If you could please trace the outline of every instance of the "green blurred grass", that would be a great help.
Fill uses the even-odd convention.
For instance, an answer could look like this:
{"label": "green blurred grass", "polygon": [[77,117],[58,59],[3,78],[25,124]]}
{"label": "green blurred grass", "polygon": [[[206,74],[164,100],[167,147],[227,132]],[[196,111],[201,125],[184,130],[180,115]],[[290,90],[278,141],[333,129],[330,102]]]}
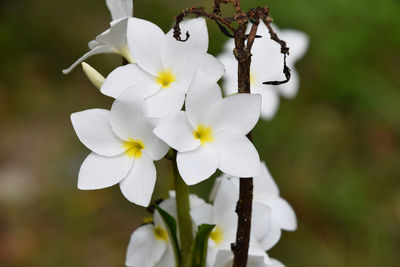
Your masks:
{"label": "green blurred grass", "polygon": [[[400,4],[397,0],[258,1],[242,1],[245,6],[268,4],[276,23],[282,28],[296,28],[310,35],[310,47],[306,57],[296,66],[302,78],[299,94],[294,100],[282,100],[277,116],[271,122],[260,122],[254,134],[257,147],[279,185],[283,196],[288,199],[297,212],[300,227],[295,233],[284,233],[280,242],[269,254],[290,266],[349,266],[353,267],[398,266],[400,243],[400,60]],[[5,0],[0,3],[0,128],[0,266],[105,266],[122,266],[130,233],[140,222],[145,210],[134,206],[124,199],[117,187],[90,192],[76,190],[76,183],[79,166],[88,152],[76,138],[69,121],[69,113],[95,107],[109,108],[111,100],[97,92],[78,69],[66,77],[60,71],[87,50],[88,41],[107,27],[110,18],[103,0],[69,1],[63,0],[17,1]],[[209,1],[157,1],[135,1],[135,16],[153,21],[166,31],[172,23],[172,17],[185,7],[196,4],[210,6]],[[159,174],[155,198],[164,197],[170,186],[169,163],[161,160],[158,164]],[[100,55],[89,59],[90,63],[105,74],[120,64],[121,57]],[[225,39],[210,22],[210,51],[214,54],[220,52]],[[194,191],[206,196],[212,181],[208,181],[195,187]]]}

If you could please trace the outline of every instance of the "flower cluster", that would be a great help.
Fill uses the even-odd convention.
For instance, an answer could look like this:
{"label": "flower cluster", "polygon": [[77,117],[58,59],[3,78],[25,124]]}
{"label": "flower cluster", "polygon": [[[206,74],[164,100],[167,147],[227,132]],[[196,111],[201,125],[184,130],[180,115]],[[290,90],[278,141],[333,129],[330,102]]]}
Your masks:
{"label": "flower cluster", "polygon": [[[132,16],[133,6],[131,0],[106,0],[112,17],[111,27],[89,43],[89,51],[63,72],[67,73],[80,63],[89,79],[103,94],[112,97],[114,101],[110,109],[91,109],[71,114],[71,120],[78,138],[91,151],[80,167],[77,188],[85,190],[101,189],[119,184],[122,194],[131,202],[144,207],[150,206],[158,171],[153,163],[167,156],[176,155],[173,159],[182,178],[186,185],[194,185],[209,178],[219,169],[223,175],[217,179],[210,198],[212,205],[193,195],[189,196],[190,216],[194,228],[207,244],[206,261],[208,267],[230,266],[233,258],[231,246],[235,239],[238,218],[234,208],[239,197],[239,180],[254,176],[254,196],[248,266],[283,266],[277,261],[269,258],[266,252],[279,241],[282,230],[296,230],[296,218],[294,212],[285,200],[279,197],[279,190],[254,146],[247,136],[261,118],[271,118],[277,109],[278,93],[290,98],[296,94],[298,79],[296,73],[294,82],[274,88],[260,82],[276,76],[274,50],[267,38],[267,29],[260,26],[262,39],[255,41],[251,74],[252,94],[235,94],[237,86],[236,64],[232,52],[234,42],[227,42],[226,51],[218,59],[208,53],[208,31],[204,18],[187,19],[180,23],[181,32],[191,34],[185,42],[176,41],[173,30],[165,33],[155,24]],[[152,220],[141,226],[132,234],[126,261],[126,266],[173,266],[177,258],[180,239],[176,232],[181,225],[176,226],[177,210],[175,196],[173,191],[170,197],[157,206]],[[126,59],[127,64],[118,67],[105,77],[83,61],[93,55],[101,53],[118,53]],[[295,45],[293,55],[288,62],[292,64],[304,54],[307,46],[307,38],[297,31],[282,31],[282,35]],[[218,82],[224,76],[224,92],[229,96],[224,97]],[[271,60],[271,64],[263,63]]]}
{"label": "flower cluster", "polygon": [[[280,267],[284,265],[278,261],[269,257],[266,252],[270,249],[280,240],[281,230],[295,231],[297,224],[295,213],[289,204],[279,196],[279,189],[263,162],[262,169],[262,174],[254,178],[254,184],[256,189],[254,193],[252,223],[248,267]],[[224,267],[232,266],[233,255],[230,246],[235,240],[237,216],[235,212],[235,207],[239,194],[238,186],[239,178],[225,175],[221,175],[217,179],[210,196],[211,204],[194,195],[190,195],[190,213],[195,226],[206,224],[214,225],[214,229],[210,232],[207,247],[207,258],[206,262],[208,267]],[[139,266],[148,267],[154,266],[163,267],[175,265],[172,244],[167,232],[167,228],[158,211],[154,212],[154,217],[138,228],[132,234],[127,253],[126,266],[135,267]],[[170,192],[170,197],[162,202],[159,206],[173,216],[177,216],[175,197],[175,192]]]}

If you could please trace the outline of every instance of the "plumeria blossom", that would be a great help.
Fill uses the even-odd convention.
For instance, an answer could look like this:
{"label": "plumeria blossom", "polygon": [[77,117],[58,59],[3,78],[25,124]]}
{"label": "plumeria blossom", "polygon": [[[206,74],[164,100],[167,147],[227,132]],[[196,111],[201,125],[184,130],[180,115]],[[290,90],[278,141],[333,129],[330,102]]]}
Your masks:
{"label": "plumeria blossom", "polygon": [[201,18],[186,20],[181,23],[182,32],[190,32],[190,38],[185,42],[177,41],[173,36],[173,29],[166,34],[156,25],[148,21],[135,18],[130,18],[128,24],[128,44],[130,49],[135,57],[137,64],[129,64],[118,68],[109,74],[101,89],[103,94],[116,98],[122,92],[128,88],[135,86],[142,88],[150,113],[151,117],[165,117],[175,112],[180,110],[184,102],[185,95],[195,74],[198,70],[202,70],[213,79],[219,79],[224,73],[224,66],[215,58],[207,53],[208,45],[208,34],[205,20]]}
{"label": "plumeria blossom", "polygon": [[178,169],[184,181],[189,185],[195,184],[209,178],[218,168],[228,174],[243,177],[252,177],[261,174],[261,165],[258,153],[246,135],[255,125],[259,119],[261,99],[260,95],[240,94],[222,98],[221,91],[215,79],[211,79],[200,71],[194,79],[186,97],[185,107],[186,111],[181,111],[163,121],[155,128],[154,133],[170,146],[178,151],[177,156],[177,163]]}
{"label": "plumeria blossom", "polygon": [[156,177],[156,171],[153,161],[161,159],[168,152],[168,146],[152,133],[155,123],[147,117],[148,112],[139,89],[135,90],[132,89],[123,94],[114,102],[110,111],[102,109],[93,109],[71,114],[72,124],[81,142],[92,151],[82,164],[79,173],[78,188],[86,190],[99,189],[109,187],[119,183],[122,193],[129,201],[142,206],[148,206],[154,188]]}
{"label": "plumeria blossom", "polygon": [[[128,247],[125,265],[129,267],[164,267],[175,266],[174,254],[165,225],[159,213],[155,210],[153,223],[143,225],[139,227],[133,232]],[[177,214],[175,192],[170,192],[170,197],[162,202],[159,206],[177,219]],[[193,209],[205,203],[205,201],[195,195],[189,194],[190,208]]]}
{"label": "plumeria blossom", "polygon": [[[264,225],[264,234],[261,229],[254,228],[252,223],[252,235],[258,240],[265,250],[268,250],[274,246],[279,240],[281,236],[281,230],[295,231],[297,227],[297,222],[295,213],[287,201],[279,196],[279,189],[267,168],[264,162],[262,164],[262,175],[254,177],[253,181],[254,183],[253,202],[254,210],[252,216],[252,222],[268,220],[268,223]],[[235,186],[237,197],[239,193],[239,178],[222,175],[217,181],[213,190],[214,195],[221,190],[226,191],[223,187],[230,183],[224,183],[221,181],[228,181]],[[269,211],[268,213],[263,213],[261,207],[268,207]]]}
{"label": "plumeria blossom", "polygon": [[[271,258],[269,263],[265,263],[264,257],[260,256],[249,255],[247,263],[247,267],[285,267],[280,261]],[[215,267],[231,267],[233,264],[233,260],[234,256],[231,250],[221,250],[220,252],[219,250],[215,263]]]}
{"label": "plumeria blossom", "polygon": [[[217,193],[213,205],[209,204],[203,204],[191,210],[191,215],[196,225],[207,224],[214,224],[215,226],[209,237],[207,256],[207,263],[209,267],[219,267],[222,266],[216,263],[217,255],[222,251],[231,250],[231,243],[235,242],[237,223],[237,215],[235,212],[236,203],[238,199],[237,190],[234,184],[227,180],[222,180],[220,188]],[[249,255],[261,257],[266,264],[270,264],[271,262],[263,247],[253,238],[250,239]],[[265,222],[257,221],[251,225],[257,228],[265,228]],[[222,259],[217,260],[221,261]]]}
{"label": "plumeria blossom", "polygon": [[[268,85],[262,83],[266,81],[279,80],[284,79],[283,68],[283,56],[280,52],[280,45],[270,39],[269,33],[267,28],[264,24],[260,23],[258,27],[257,35],[263,36],[255,40],[252,50],[252,59],[250,75],[251,92],[262,95],[261,117],[264,119],[271,119],[275,114],[279,105],[279,95],[290,99],[297,95],[299,84],[299,78],[294,66],[295,62],[299,60],[305,53],[309,43],[307,35],[299,31],[293,30],[278,30],[274,24],[272,26],[281,39],[285,40],[290,48],[290,54],[287,58],[287,64],[291,70],[291,78],[289,82],[278,86]],[[237,61],[232,52],[234,48],[234,40],[229,40],[225,47],[225,52],[218,57],[224,64],[227,71],[224,77],[224,90],[227,95],[235,93],[237,87]],[[251,26],[249,24],[249,31]]]}
{"label": "plumeria blossom", "polygon": [[133,5],[132,0],[106,0],[106,3],[111,13],[112,20],[110,24],[110,28],[105,31],[96,37],[96,39],[89,42],[89,51],[82,56],[68,68],[63,70],[63,74],[67,74],[82,62],[93,55],[107,53],[114,53],[122,55],[128,61],[132,63],[135,62],[127,44],[127,27],[128,19],[132,17],[133,13]]}

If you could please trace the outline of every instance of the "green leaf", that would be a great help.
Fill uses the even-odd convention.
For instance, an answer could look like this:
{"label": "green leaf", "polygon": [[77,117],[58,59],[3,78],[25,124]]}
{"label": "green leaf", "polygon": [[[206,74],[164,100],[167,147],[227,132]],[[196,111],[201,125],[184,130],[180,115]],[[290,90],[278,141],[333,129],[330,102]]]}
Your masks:
{"label": "green leaf", "polygon": [[172,216],[166,211],[161,208],[157,205],[155,206],[161,217],[162,219],[167,228],[167,231],[174,251],[176,266],[178,266],[181,260],[180,248],[179,246],[177,234],[177,224],[176,219]]}
{"label": "green leaf", "polygon": [[189,267],[205,267],[206,265],[207,250],[208,242],[209,237],[211,233],[215,226],[216,225],[205,224],[201,224],[203,225],[198,226],[198,228],[195,239],[192,246],[191,252],[189,258]]}

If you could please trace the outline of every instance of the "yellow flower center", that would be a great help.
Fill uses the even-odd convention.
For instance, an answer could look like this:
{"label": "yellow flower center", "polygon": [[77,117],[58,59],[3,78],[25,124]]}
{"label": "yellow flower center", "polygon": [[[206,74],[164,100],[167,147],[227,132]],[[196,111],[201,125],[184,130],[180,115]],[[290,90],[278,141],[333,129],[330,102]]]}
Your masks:
{"label": "yellow flower center", "polygon": [[212,130],[211,127],[207,127],[200,125],[197,128],[197,130],[194,130],[193,133],[195,138],[200,140],[202,145],[206,144],[207,142],[211,142],[215,139],[214,138],[212,134]]}
{"label": "yellow flower center", "polygon": [[215,243],[217,245],[222,242],[223,238],[223,234],[222,229],[217,226],[216,226],[214,230],[210,233],[210,237]]}
{"label": "yellow flower center", "polygon": [[163,70],[158,73],[158,77],[156,77],[156,82],[162,86],[162,88],[168,88],[171,84],[172,83],[176,81],[176,77],[172,72],[171,70]]}
{"label": "yellow flower center", "polygon": [[255,72],[251,72],[250,75],[250,84],[255,84],[257,79],[255,74],[253,73]]}
{"label": "yellow flower center", "polygon": [[142,141],[140,140],[136,140],[130,139],[129,141],[125,141],[122,146],[126,149],[125,153],[130,157],[140,158],[142,154],[142,151],[145,147]]}
{"label": "yellow flower center", "polygon": [[166,230],[164,228],[160,226],[155,226],[154,229],[154,234],[156,238],[156,239],[164,241],[168,241],[168,234]]}
{"label": "yellow flower center", "polygon": [[152,223],[153,221],[153,217],[151,216],[145,216],[143,219],[143,223],[147,224],[148,223]]}

